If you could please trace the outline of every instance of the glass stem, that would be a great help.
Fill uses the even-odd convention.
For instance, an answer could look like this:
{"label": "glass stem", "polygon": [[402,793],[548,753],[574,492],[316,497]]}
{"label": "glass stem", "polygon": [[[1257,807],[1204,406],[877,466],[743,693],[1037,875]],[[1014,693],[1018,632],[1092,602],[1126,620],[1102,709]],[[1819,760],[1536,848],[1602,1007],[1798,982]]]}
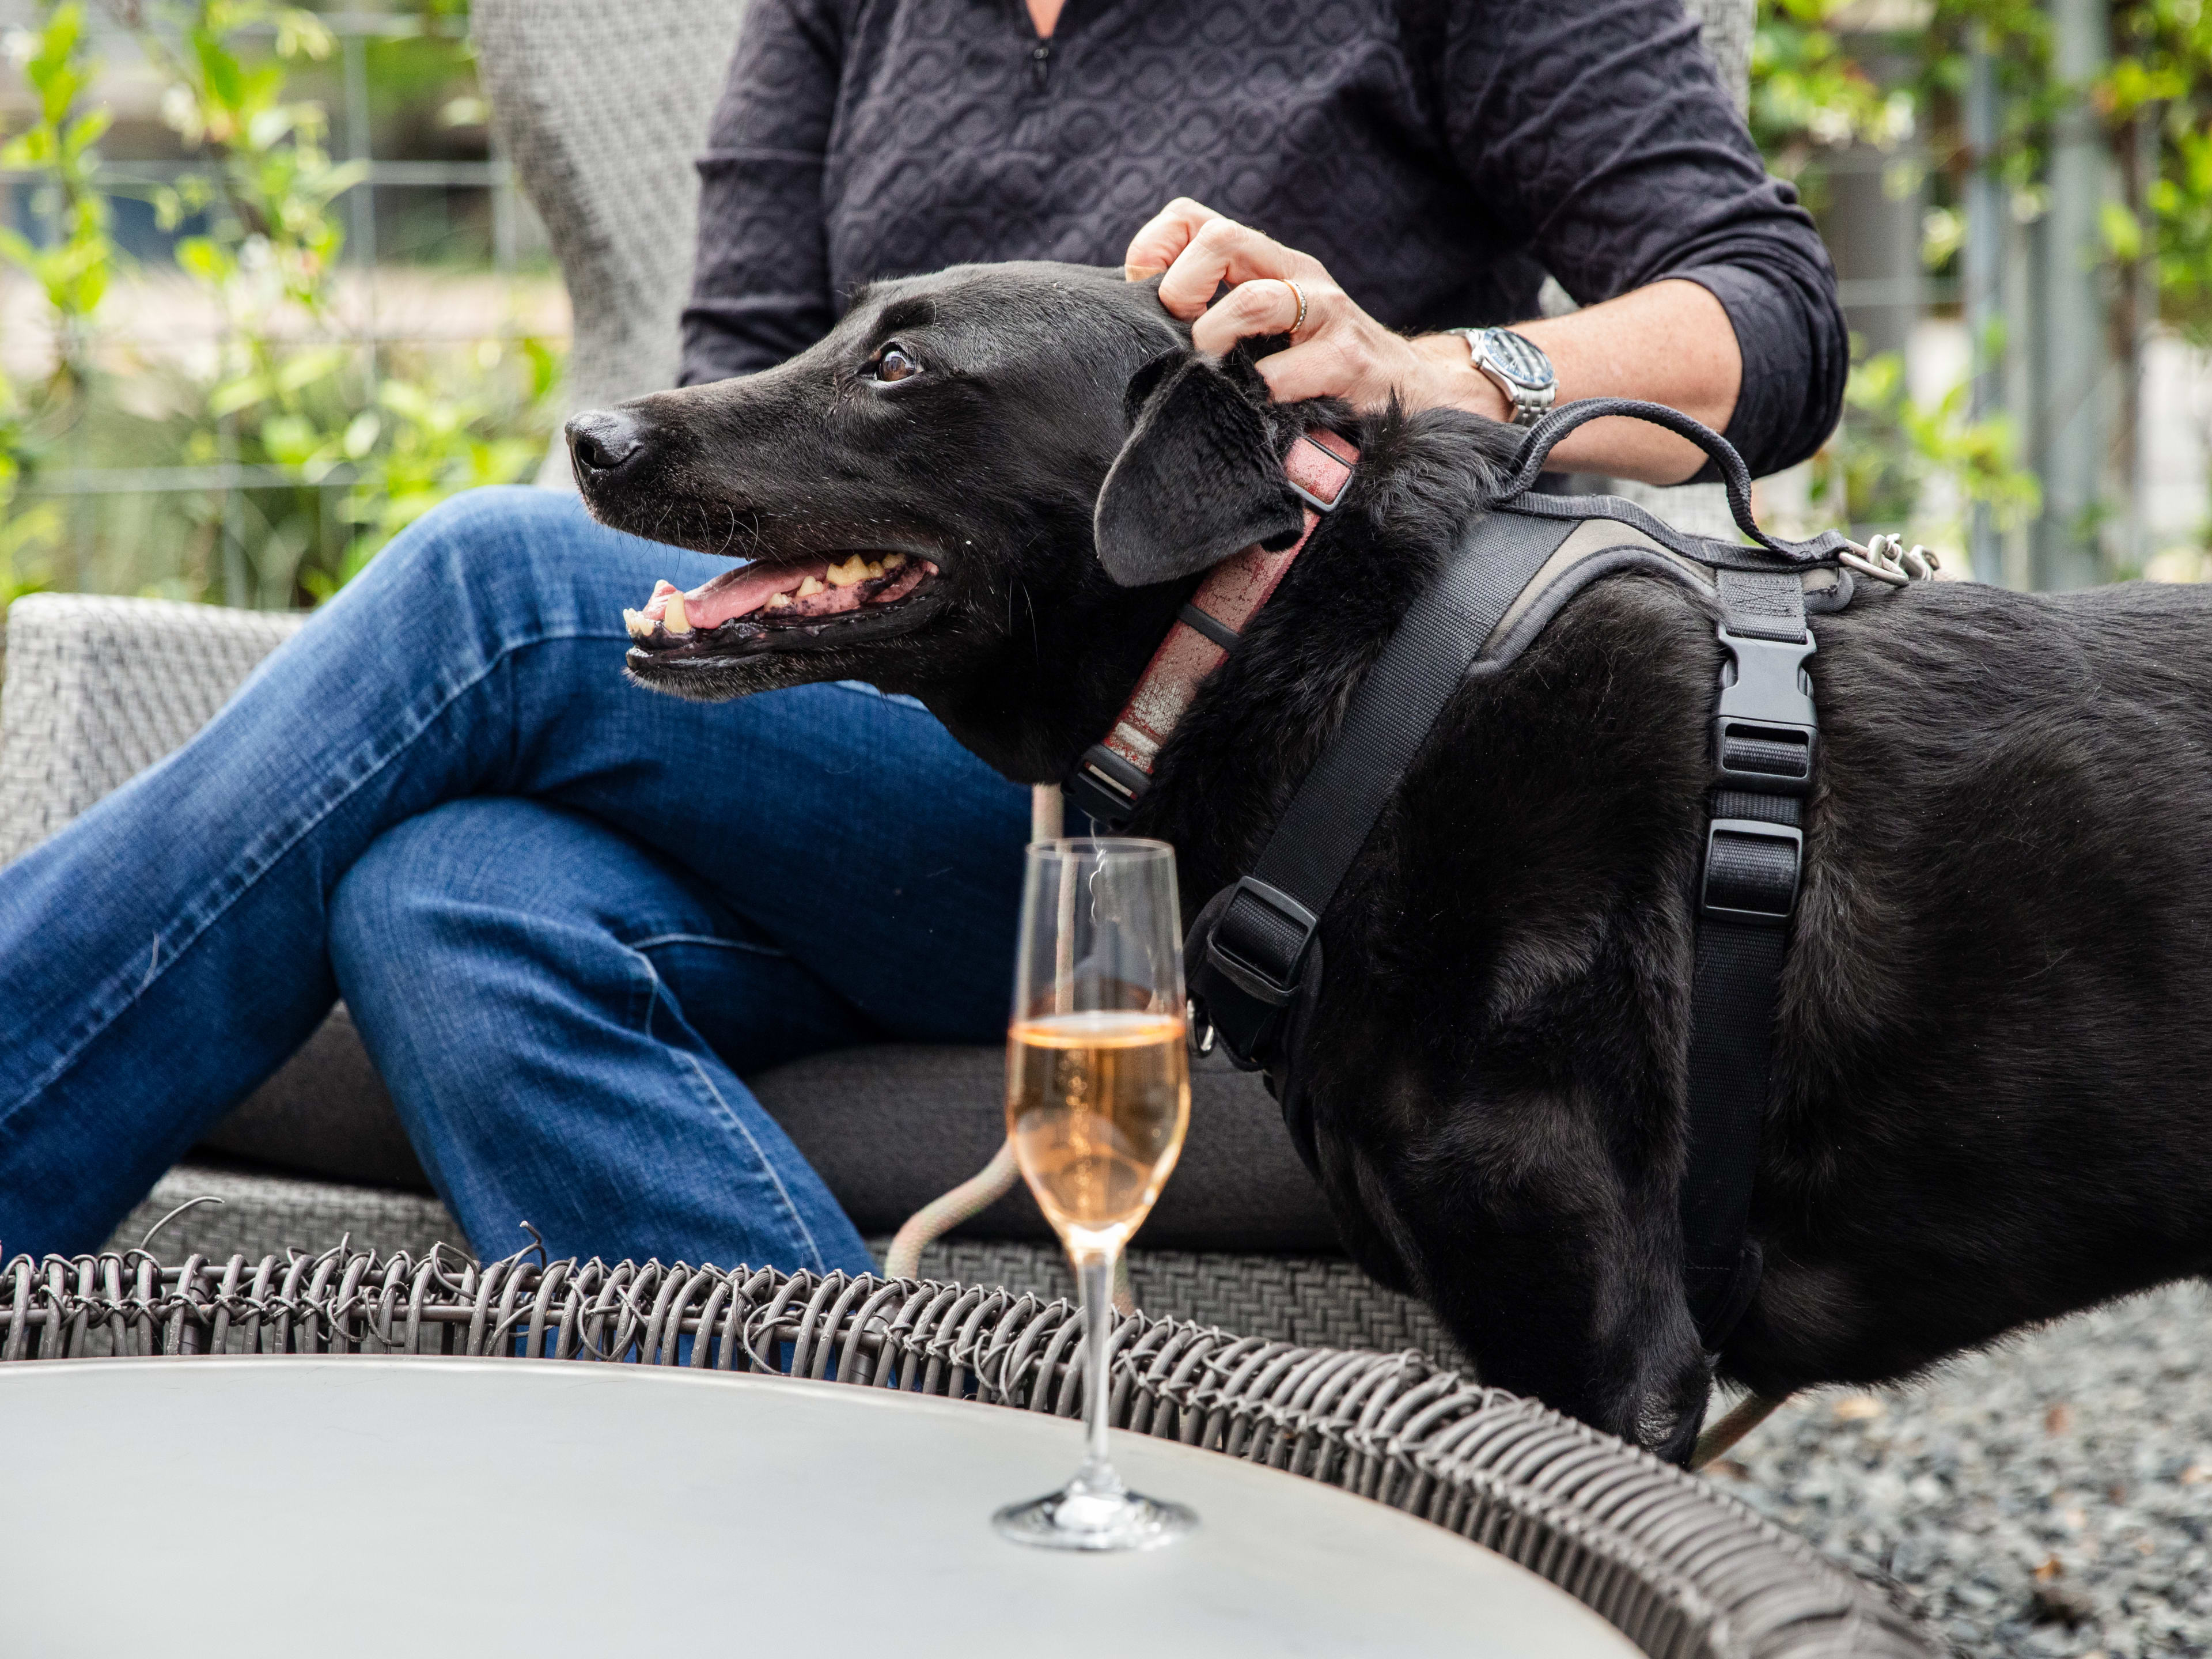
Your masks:
{"label": "glass stem", "polygon": [[1085,1398],[1087,1428],[1086,1457],[1075,1483],[1095,1493],[1119,1492],[1122,1485],[1110,1465],[1108,1445],[1110,1395],[1109,1364],[1113,1313],[1111,1293],[1117,1250],[1094,1250],[1085,1255],[1076,1264],[1086,1325]]}

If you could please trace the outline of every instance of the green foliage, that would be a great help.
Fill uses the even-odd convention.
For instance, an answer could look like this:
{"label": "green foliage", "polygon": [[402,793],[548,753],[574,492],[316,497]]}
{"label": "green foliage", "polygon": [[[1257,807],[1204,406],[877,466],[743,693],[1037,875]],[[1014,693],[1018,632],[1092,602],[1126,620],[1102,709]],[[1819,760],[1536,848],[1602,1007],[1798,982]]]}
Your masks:
{"label": "green foliage", "polygon": [[[2055,121],[2085,113],[2104,131],[2114,151],[2117,192],[2101,205],[2099,224],[2106,256],[2124,267],[2151,261],[2164,321],[2212,344],[2212,9],[2201,0],[2112,0],[2109,67],[2087,82],[2069,82],[2055,62],[2048,9],[2036,0],[1926,0],[1923,27],[1849,41],[1835,29],[1838,0],[1761,0],[1753,60],[1752,125],[1772,166],[1796,179],[1817,205],[1823,152],[1854,141],[1887,147],[1916,136],[1927,154],[1934,200],[1924,227],[1923,260],[1931,271],[1953,270],[1966,227],[1959,208],[1974,162],[1962,125],[1972,52],[1988,52],[2004,95],[2004,128],[1987,163],[2008,189],[2016,217],[2031,220],[2044,209],[2044,161]],[[2007,523],[2034,511],[2033,478],[2016,466],[2017,435],[2007,422],[1966,421],[1963,387],[1926,410],[1904,395],[1901,376],[1878,360],[1855,368],[1844,426],[1820,464],[1831,511],[1849,503],[1852,522],[1892,522],[1911,509],[1922,481],[1947,473],[1968,501],[1985,502]],[[1880,85],[1854,57],[1904,66]]]}
{"label": "green foliage", "polygon": [[[0,258],[37,282],[57,315],[77,325],[89,318],[104,296],[113,264],[106,200],[92,182],[99,164],[98,143],[110,125],[106,111],[77,107],[98,68],[85,49],[82,6],[74,3],[54,6],[33,39],[33,51],[23,66],[26,82],[37,97],[37,114],[33,125],[0,146],[0,166],[40,172],[48,180],[49,211],[61,231],[52,247],[40,248],[11,228],[0,228]],[[64,355],[64,368],[74,374],[80,366],[74,353]]]}
{"label": "green foliage", "polygon": [[108,203],[94,181],[100,161],[97,146],[109,123],[105,111],[82,107],[99,65],[88,48],[81,3],[47,4],[37,28],[21,41],[24,81],[36,97],[32,124],[0,146],[0,165],[37,172],[44,179],[34,204],[57,228],[52,245],[41,247],[10,228],[0,228],[0,263],[26,274],[42,292],[54,320],[53,368],[42,386],[21,389],[0,374],[0,609],[21,594],[52,584],[51,556],[60,538],[60,514],[50,504],[17,505],[23,484],[81,422],[90,391],[88,330],[105,295],[118,259],[108,234]]}
{"label": "green foliage", "polygon": [[1883,89],[1849,56],[1831,25],[1844,0],[1761,0],[1750,61],[1750,125],[1771,170],[1803,183],[1808,165],[1822,152],[1860,141],[1888,149],[1911,135],[1914,120],[1913,99],[1905,89]]}
{"label": "green foliage", "polygon": [[[2140,123],[2150,137],[2154,174],[2106,204],[2102,223],[2107,252],[2122,263],[2154,258],[2166,315],[2206,339],[2212,323],[2212,9],[2201,0],[2112,0],[2109,67],[2088,82],[2069,82],[2054,61],[2047,9],[2034,0],[1927,0],[1926,27],[1871,41],[1911,66],[1896,85],[1879,86],[1851,58],[1833,27],[1841,0],[1761,0],[1752,64],[1753,132],[1777,171],[1798,178],[1824,149],[1856,140],[1886,146],[1918,132],[1954,200],[1972,161],[1960,124],[1971,53],[1978,43],[1990,53],[2006,96],[2006,123],[1992,164],[2013,191],[2022,217],[2040,210],[2039,177],[2052,121],[2085,108],[2110,137],[2119,179],[2135,173]],[[1956,216],[1936,216],[1934,223],[1944,244],[1930,251],[1941,264],[1956,250]]]}
{"label": "green foliage", "polygon": [[[36,500],[37,473],[63,436],[90,428],[141,449],[167,443],[184,463],[253,468],[252,485],[168,500],[170,514],[190,526],[189,592],[279,607],[328,597],[406,524],[456,490],[525,477],[546,441],[559,361],[542,341],[490,341],[453,349],[368,346],[351,337],[340,280],[345,238],[339,210],[363,169],[331,155],[324,107],[299,91],[335,52],[331,32],[313,12],[260,0],[108,0],[162,81],[162,117],[206,167],[153,197],[159,223],[204,226],[177,242],[178,265],[211,297],[224,324],[212,371],[165,389],[181,421],[134,426],[100,366],[96,316],[118,262],[96,175],[106,112],[87,106],[98,67],[87,51],[83,5],[45,0],[25,66],[40,100],[37,120],[7,141],[8,164],[40,172],[46,242],[0,233],[0,257],[40,282],[52,322],[56,368],[48,383],[19,396],[0,382],[0,599],[51,580],[64,523],[52,502]],[[421,0],[428,27],[452,31],[466,9],[447,0]],[[449,76],[458,45],[436,44]]]}
{"label": "green foliage", "polygon": [[[344,237],[330,204],[365,176],[362,166],[334,163],[324,145],[325,123],[320,106],[287,98],[288,59],[328,58],[334,41],[312,13],[251,0],[196,0],[195,3],[158,5],[138,21],[137,35],[167,83],[161,106],[164,118],[186,143],[211,156],[217,167],[155,198],[163,228],[174,228],[187,214],[214,209],[211,232],[179,242],[178,262],[219,295],[252,353],[253,320],[287,301],[322,319]],[[273,55],[251,52],[270,25],[276,29]],[[267,363],[254,363],[249,373],[272,374]]]}
{"label": "green foliage", "polygon": [[2002,416],[1973,422],[1966,415],[1970,387],[1961,384],[1930,406],[1911,396],[1901,358],[1890,352],[1856,365],[1846,392],[1847,415],[1844,426],[1814,460],[1812,499],[1828,518],[1845,524],[1906,529],[1926,481],[1939,473],[1948,477],[1966,506],[1988,506],[1999,528],[2009,529],[2030,520],[2041,507],[2039,480],[2018,465],[2020,435],[2014,422]]}

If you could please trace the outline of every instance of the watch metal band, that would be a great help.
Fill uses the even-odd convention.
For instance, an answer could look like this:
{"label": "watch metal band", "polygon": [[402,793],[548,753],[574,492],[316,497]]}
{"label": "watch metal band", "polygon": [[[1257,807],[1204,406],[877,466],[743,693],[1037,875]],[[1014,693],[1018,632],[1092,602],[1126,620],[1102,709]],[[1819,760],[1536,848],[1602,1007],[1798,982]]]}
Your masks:
{"label": "watch metal band", "polygon": [[1454,328],[1446,331],[1462,336],[1468,344],[1472,367],[1498,386],[1508,399],[1511,424],[1524,428],[1533,426],[1553,409],[1556,396],[1556,378],[1547,357],[1534,342],[1507,328]]}

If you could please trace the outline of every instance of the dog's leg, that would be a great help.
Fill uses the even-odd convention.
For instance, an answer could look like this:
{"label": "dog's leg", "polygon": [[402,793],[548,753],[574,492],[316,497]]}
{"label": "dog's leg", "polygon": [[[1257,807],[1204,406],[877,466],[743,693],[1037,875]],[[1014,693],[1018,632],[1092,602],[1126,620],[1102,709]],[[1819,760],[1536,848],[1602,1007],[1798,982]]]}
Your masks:
{"label": "dog's leg", "polygon": [[[1364,1172],[1369,1191],[1387,1180],[1392,1224],[1385,1229],[1406,1255],[1413,1279],[1487,1382],[1526,1395],[1680,1464],[1688,1461],[1704,1417],[1711,1375],[1681,1290],[1674,1183],[1588,1131],[1595,1120],[1563,1103],[1540,1113],[1548,1133],[1517,1135],[1516,1146],[1435,1147]],[[1505,1113],[1493,1102],[1453,1115],[1460,1124],[1510,1116],[1528,1128],[1530,1103],[1524,1098]]]}

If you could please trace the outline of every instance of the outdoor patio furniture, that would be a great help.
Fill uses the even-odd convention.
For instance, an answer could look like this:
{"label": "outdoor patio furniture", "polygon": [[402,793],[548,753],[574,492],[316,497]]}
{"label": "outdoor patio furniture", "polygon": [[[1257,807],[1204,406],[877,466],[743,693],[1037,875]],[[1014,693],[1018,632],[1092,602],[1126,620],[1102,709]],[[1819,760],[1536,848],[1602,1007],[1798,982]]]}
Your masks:
{"label": "outdoor patio furniture", "polygon": [[[678,313],[689,282],[696,190],[693,165],[737,31],[736,0],[477,0],[471,13],[482,74],[504,148],[550,234],[572,298],[575,331],[566,392],[574,407],[600,405],[670,384],[676,370]],[[17,601],[8,616],[5,691],[0,691],[0,862],[18,855],[193,733],[300,619],[140,599],[42,594]],[[1261,1085],[1215,1058],[1198,1068],[1189,1149],[1130,1262],[1141,1306],[1291,1340],[1414,1346],[1446,1361],[1454,1352],[1424,1308],[1374,1286],[1338,1255],[1334,1230]],[[164,1248],[254,1255],[339,1233],[387,1250],[460,1240],[410,1150],[382,1087],[342,1007],[290,1063],[227,1118],[116,1231],[116,1244],[132,1244],[177,1203],[205,1194],[225,1199],[172,1224]],[[806,1058],[749,1081],[878,1249],[905,1215],[982,1166],[1002,1137],[1000,1049],[885,1047]],[[1060,1252],[1020,1188],[923,1258],[930,1273],[1055,1291],[1066,1283]],[[1752,0],[1705,0],[1707,40],[1730,86],[1744,87]],[[1718,488],[1638,494],[1679,522],[1701,528]],[[470,1241],[488,1255],[514,1249],[517,1238]],[[556,447],[545,480],[565,483],[565,460]]]}
{"label": "outdoor patio furniture", "polygon": [[[1200,1531],[1160,1556],[1097,1563],[1021,1550],[989,1534],[989,1510],[1058,1483],[1075,1455],[1080,1314],[997,1288],[516,1258],[488,1266],[337,1249],[281,1260],[161,1264],[147,1255],[11,1261],[0,1270],[0,1410],[13,1432],[0,1548],[10,1568],[9,1634],[40,1652],[268,1652],[312,1629],[318,1650],[387,1652],[398,1630],[434,1651],[592,1652],[797,1637],[926,1652],[1012,1652],[1020,1631],[1061,1652],[1108,1651],[1139,1639],[1158,1653],[1605,1653],[1613,1638],[1491,1558],[1371,1507],[1231,1462],[1265,1466],[1416,1516],[1531,1569],[1654,1656],[1932,1656],[1935,1647],[1872,1589],[1705,1483],[1525,1400],[1479,1387],[1416,1356],[1310,1349],[1144,1317],[1117,1320],[1112,1375],[1117,1460],[1139,1486],[1196,1507]],[[145,1565],[121,1574],[85,1543],[125,1516],[150,1536],[184,1519],[233,1559],[265,1563],[249,1615],[196,1612],[183,1580]]]}

